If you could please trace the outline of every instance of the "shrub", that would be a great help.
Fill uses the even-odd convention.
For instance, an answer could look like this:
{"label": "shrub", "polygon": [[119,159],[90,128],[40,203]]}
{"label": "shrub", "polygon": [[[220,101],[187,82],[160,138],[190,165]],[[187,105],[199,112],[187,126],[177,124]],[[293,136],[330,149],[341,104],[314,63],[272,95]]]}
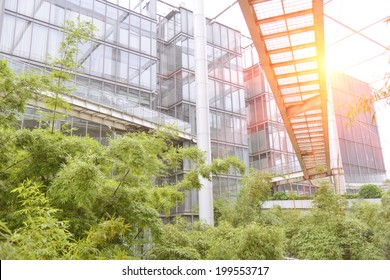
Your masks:
{"label": "shrub", "polygon": [[373,184],[367,184],[360,187],[358,195],[363,198],[380,198],[382,195],[382,191],[377,185]]}
{"label": "shrub", "polygon": [[284,192],[276,192],[275,194],[274,192],[273,199],[274,200],[287,200],[291,198]]}
{"label": "shrub", "polygon": [[342,196],[346,198],[347,199],[356,199],[360,197],[358,194],[343,194]]}

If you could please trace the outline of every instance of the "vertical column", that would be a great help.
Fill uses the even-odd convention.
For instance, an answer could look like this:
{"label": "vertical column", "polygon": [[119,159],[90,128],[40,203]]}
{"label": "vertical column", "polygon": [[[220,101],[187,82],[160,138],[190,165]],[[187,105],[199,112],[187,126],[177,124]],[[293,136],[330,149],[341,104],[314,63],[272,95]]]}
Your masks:
{"label": "vertical column", "polygon": [[[209,121],[209,103],[207,83],[208,83],[208,72],[206,51],[207,49],[206,24],[204,13],[204,0],[194,0],[194,11],[193,15],[194,33],[195,68],[195,82],[196,104],[197,141],[198,146],[201,150],[206,151],[206,162],[210,164],[211,160],[210,128]],[[206,179],[200,177],[200,181],[203,186],[199,192],[199,219],[207,224],[212,225],[214,224],[213,204],[213,194],[212,183]]]}
{"label": "vertical column", "polygon": [[3,24],[4,12],[5,0],[0,0],[0,37],[1,39],[2,31]]}

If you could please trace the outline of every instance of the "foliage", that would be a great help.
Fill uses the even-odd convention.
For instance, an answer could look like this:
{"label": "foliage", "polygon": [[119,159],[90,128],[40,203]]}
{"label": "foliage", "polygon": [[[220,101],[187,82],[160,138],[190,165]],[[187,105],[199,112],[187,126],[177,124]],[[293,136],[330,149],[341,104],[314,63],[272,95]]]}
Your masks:
{"label": "foliage", "polygon": [[284,250],[284,235],[281,228],[256,223],[252,223],[245,226],[234,227],[229,223],[225,221],[221,222],[217,227],[206,226],[198,223],[190,224],[180,219],[173,223],[164,226],[163,241],[159,243],[148,252],[147,259],[221,259],[225,260],[240,259],[282,259]]}
{"label": "foliage", "polygon": [[351,125],[356,118],[359,114],[365,113],[371,114],[371,118],[372,122],[375,122],[376,116],[374,109],[374,103],[381,100],[386,100],[388,105],[390,101],[390,73],[386,73],[384,77],[384,83],[381,88],[377,90],[373,90],[371,94],[367,94],[363,95],[358,98],[355,98],[354,102],[348,105],[347,116],[350,120]]}
{"label": "foliage", "polygon": [[70,20],[66,20],[64,26],[64,38],[58,51],[59,55],[55,57],[52,57],[50,63],[52,68],[50,73],[47,77],[46,89],[49,94],[42,94],[41,98],[46,104],[46,105],[51,111],[50,113],[45,115],[45,118],[51,122],[51,131],[54,131],[55,122],[67,116],[59,112],[70,110],[70,106],[63,97],[67,96],[75,89],[67,84],[74,78],[74,74],[78,71],[81,66],[81,62],[78,61],[78,55],[80,51],[80,46],[93,39],[96,28],[90,21],[80,21],[79,17],[76,22]]}
{"label": "foliage", "polygon": [[242,189],[239,194],[239,200],[241,203],[245,203],[249,206],[256,206],[260,203],[266,201],[271,195],[271,183],[272,175],[268,173],[262,171],[258,171],[252,169],[249,174],[244,176],[241,181]]}
{"label": "foliage", "polygon": [[275,200],[286,200],[290,199],[288,195],[284,192],[277,192],[273,194],[272,199]]}
{"label": "foliage", "polygon": [[[8,67],[6,62],[0,62],[0,258],[5,259],[280,259],[285,256],[308,259],[373,259],[390,258],[390,192],[384,193],[381,205],[358,203],[348,213],[345,199],[337,195],[327,186],[321,187],[313,201],[313,208],[306,216],[296,211],[287,211],[277,207],[265,212],[261,210],[261,204],[271,196],[271,174],[252,170],[241,179],[241,187],[236,202],[218,198],[215,203],[216,224],[213,228],[199,222],[189,223],[178,217],[173,223],[164,224],[161,218],[163,214],[169,216],[170,210],[184,199],[183,191],[202,188],[199,177],[211,180],[213,175],[232,172],[245,173],[245,165],[234,157],[214,160],[211,164],[206,163],[204,152],[195,147],[181,147],[174,129],[163,128],[151,133],[144,132],[132,133],[110,140],[106,147],[91,138],[68,136],[54,130],[54,122],[66,106],[61,97],[70,93],[73,89],[67,86],[80,65],[77,60],[79,45],[85,43],[92,35],[94,27],[84,22],[73,23],[67,21],[65,28],[66,35],[58,57],[51,60],[53,69],[48,77],[32,73],[15,75]],[[49,118],[52,122],[51,131],[43,129],[23,130],[13,130],[13,123],[24,109],[27,99],[41,93],[43,89],[52,92],[46,98],[52,114]],[[170,180],[170,176],[182,168],[187,161],[194,167],[178,182]]]}
{"label": "foliage", "polygon": [[78,241],[72,249],[73,249],[69,257],[80,259],[128,259],[132,257],[128,248],[124,245],[123,240],[129,230],[129,225],[124,222],[126,221],[122,218],[108,217],[96,225],[93,225],[87,232],[85,238]]}
{"label": "foliage", "polygon": [[289,251],[294,256],[301,259],[375,259],[382,258],[381,250],[377,247],[373,239],[373,233],[369,226],[358,219],[347,215],[345,211],[347,206],[345,199],[335,194],[333,190],[324,184],[317,192],[313,202],[313,210],[307,215],[303,217],[298,232],[293,236],[289,244]]}
{"label": "foliage", "polygon": [[32,72],[24,73],[17,75],[10,69],[6,60],[0,60],[0,127],[7,127],[16,126],[18,118],[24,111],[27,100],[35,94],[38,94],[43,85],[41,77],[37,74]]}
{"label": "foliage", "polygon": [[31,130],[24,129],[15,131],[13,140],[18,152],[14,159],[21,162],[8,171],[15,174],[14,180],[22,181],[28,178],[42,181],[46,186],[50,184],[57,173],[66,161],[68,157],[81,155],[94,157],[95,161],[103,160],[103,152],[104,148],[97,142],[93,139],[87,137],[83,138],[72,136],[66,136],[58,132],[52,134],[49,130],[37,129]]}
{"label": "foliage", "polygon": [[[3,129],[6,149],[0,180],[2,191],[2,221],[0,225],[0,253],[3,259],[230,259],[280,259],[286,256],[305,259],[381,259],[390,256],[390,203],[389,194],[385,193],[382,198],[382,205],[358,204],[348,214],[345,198],[335,194],[332,188],[324,186],[319,189],[313,201],[313,209],[306,215],[276,207],[264,213],[260,207],[264,200],[269,199],[271,188],[271,175],[253,170],[242,179],[237,201],[216,200],[216,226],[212,227],[196,223],[188,223],[179,219],[173,223],[164,225],[160,217],[161,213],[169,214],[169,210],[184,198],[180,189],[181,183],[169,184],[163,179],[175,168],[180,168],[183,161],[190,159],[201,167],[203,154],[193,147],[188,149],[178,146],[175,141],[175,135],[171,130],[131,134],[112,140],[106,148],[92,139],[67,136],[41,129],[13,131],[9,129]],[[22,186],[8,194],[15,184]],[[15,160],[27,159],[10,167]],[[29,238],[30,232],[34,232],[34,242]],[[194,174],[199,177],[197,170],[193,170]]]}
{"label": "foliage", "polygon": [[371,184],[367,184],[360,187],[358,195],[362,198],[380,198],[382,195],[382,191],[377,185]]}
{"label": "foliage", "polygon": [[249,222],[255,220],[257,215],[260,213],[261,204],[265,201],[270,198],[271,194],[271,183],[272,175],[268,173],[261,171],[257,171],[252,169],[249,174],[246,174],[241,180],[241,186],[236,203],[235,216],[233,223],[233,226],[243,222]]}
{"label": "foliage", "polygon": [[234,170],[241,174],[244,174],[246,167],[244,163],[234,156],[229,156],[223,159],[218,158],[213,160],[211,164],[207,164],[205,160],[205,154],[194,147],[186,148],[186,151],[183,156],[195,162],[195,169],[191,170],[184,175],[184,180],[179,184],[178,188],[185,190],[191,189],[195,189],[199,190],[202,186],[199,180],[199,175],[206,179],[211,180],[211,175],[228,174],[230,170]]}
{"label": "foliage", "polygon": [[[26,181],[17,188],[12,191],[18,194],[22,207],[18,212],[23,220],[23,226],[9,235],[6,242],[2,244],[0,251],[3,259],[60,259],[66,254],[69,248],[72,235],[67,229],[67,223],[56,218],[58,210],[49,206],[48,200],[41,191],[41,185],[30,181]],[[8,249],[13,248],[7,252],[4,249]]]}
{"label": "foliage", "polygon": [[261,259],[281,259],[284,251],[283,245],[284,239],[283,231],[281,229],[256,223],[252,223],[245,226],[240,226],[236,228],[225,222],[220,224],[213,232],[214,241],[208,253],[208,259],[223,259],[227,260],[232,259],[244,259],[248,260]]}
{"label": "foliage", "polygon": [[152,248],[147,254],[147,258],[150,259],[175,260],[197,260],[202,258],[195,248],[191,245],[191,239],[186,230],[187,223],[183,219],[178,218],[174,224],[168,224],[164,226],[163,235],[162,241]]}

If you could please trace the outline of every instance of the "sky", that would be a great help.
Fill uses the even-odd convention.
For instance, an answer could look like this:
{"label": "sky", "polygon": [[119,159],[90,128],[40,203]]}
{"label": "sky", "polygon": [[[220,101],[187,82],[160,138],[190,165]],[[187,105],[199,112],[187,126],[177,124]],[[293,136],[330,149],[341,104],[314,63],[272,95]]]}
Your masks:
{"label": "sky", "polygon": [[[390,18],[390,0],[365,0],[361,1],[351,0],[324,0],[324,21],[327,68],[339,71],[368,83],[375,89],[379,89],[383,86],[385,73],[390,73],[390,23],[385,23],[385,19]],[[390,119],[390,105],[383,101],[376,104],[377,119],[388,179],[390,177],[390,131],[388,123]],[[247,28],[238,3],[237,3],[217,18],[216,21],[241,31],[243,35],[250,36]],[[213,18],[236,1],[234,0],[204,0],[205,14],[207,18]],[[181,5],[188,9],[193,11],[193,0],[164,0],[176,6]],[[361,35],[353,31],[360,31]]]}

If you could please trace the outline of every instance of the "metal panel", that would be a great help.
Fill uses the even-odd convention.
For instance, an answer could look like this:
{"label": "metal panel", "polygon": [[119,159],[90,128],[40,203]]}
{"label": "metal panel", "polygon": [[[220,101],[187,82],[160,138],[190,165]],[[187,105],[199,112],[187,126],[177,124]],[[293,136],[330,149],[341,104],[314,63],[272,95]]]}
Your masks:
{"label": "metal panel", "polygon": [[305,180],[330,175],[330,163],[328,129],[327,96],[325,68],[324,24],[323,19],[323,0],[278,0],[264,1],[238,0],[266,76],[270,85],[287,131],[302,168]]}

